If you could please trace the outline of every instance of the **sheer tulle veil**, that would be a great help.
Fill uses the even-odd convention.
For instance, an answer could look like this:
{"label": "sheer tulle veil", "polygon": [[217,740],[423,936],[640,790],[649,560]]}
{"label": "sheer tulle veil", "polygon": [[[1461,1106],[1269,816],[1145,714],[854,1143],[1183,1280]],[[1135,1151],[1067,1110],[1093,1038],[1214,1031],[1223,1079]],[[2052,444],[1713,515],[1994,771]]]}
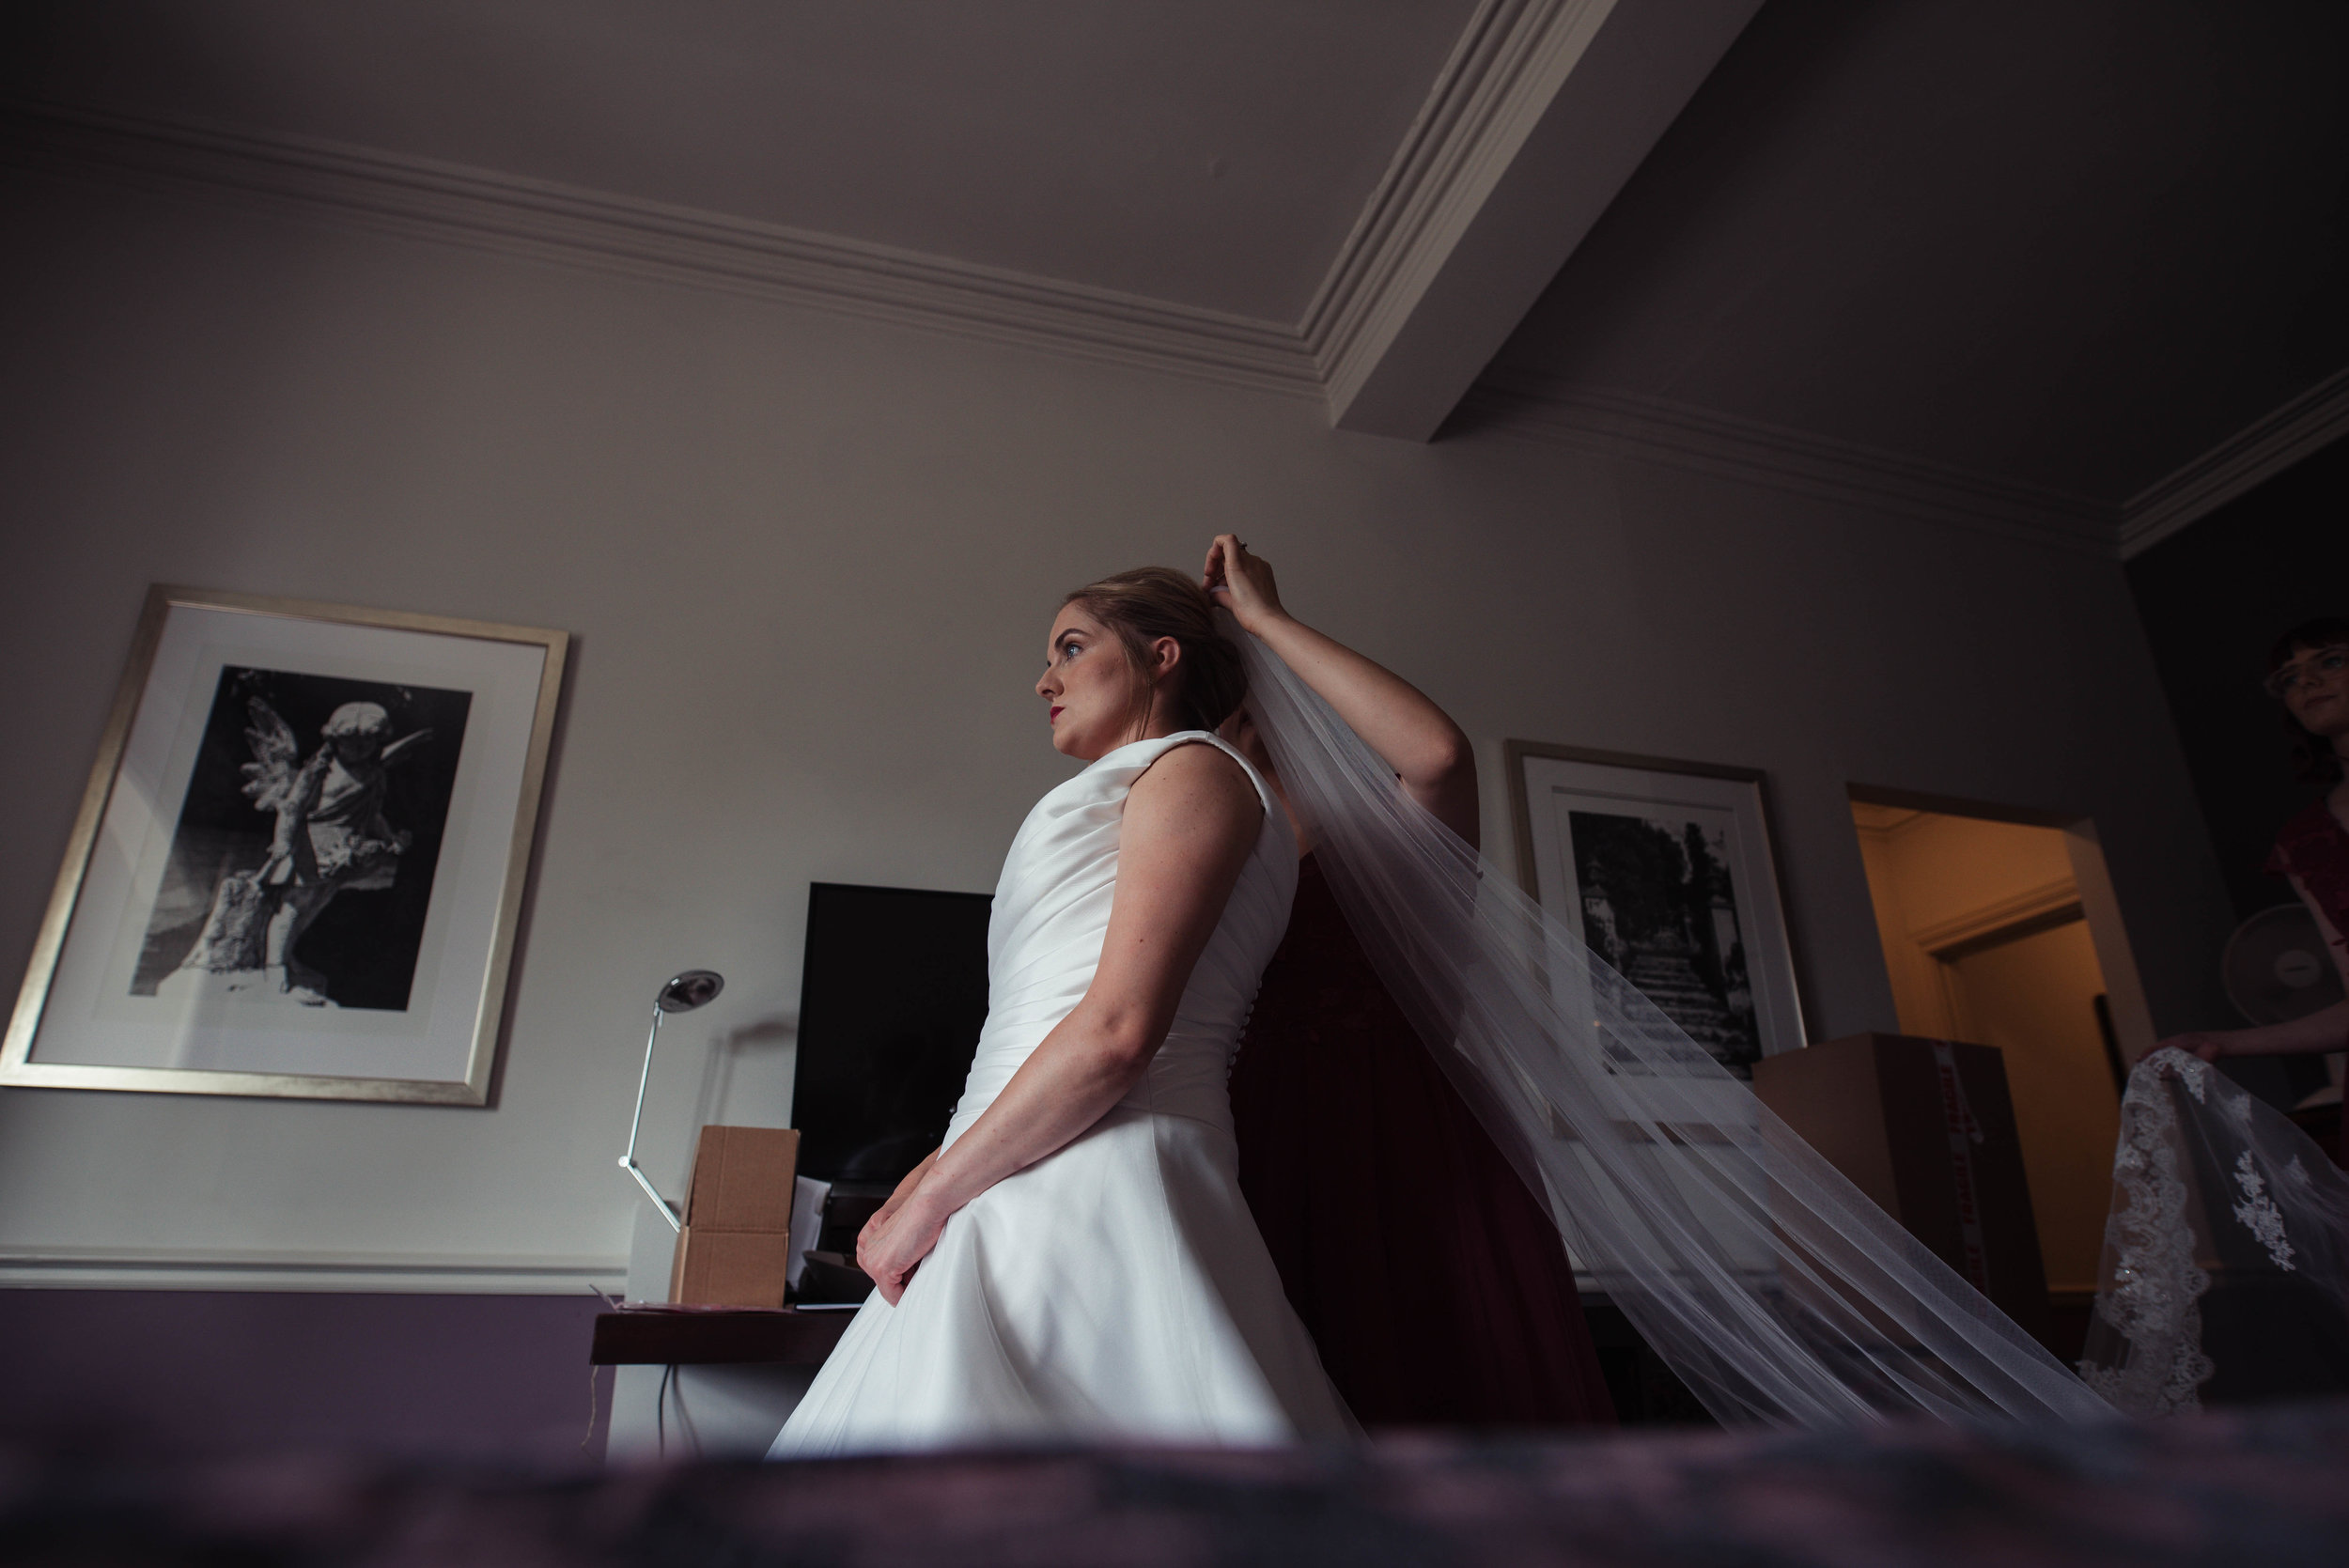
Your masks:
{"label": "sheer tulle veil", "polygon": [[1251,715],[1348,921],[1448,1076],[1557,1224],[1572,1255],[1711,1411],[1725,1422],[1825,1425],[1906,1414],[2075,1421],[2112,1418],[2114,1408],[1888,1217],[1773,1115],[1729,1072],[1497,869],[1401,792],[1392,770],[1267,646],[1225,621],[1248,665]]}

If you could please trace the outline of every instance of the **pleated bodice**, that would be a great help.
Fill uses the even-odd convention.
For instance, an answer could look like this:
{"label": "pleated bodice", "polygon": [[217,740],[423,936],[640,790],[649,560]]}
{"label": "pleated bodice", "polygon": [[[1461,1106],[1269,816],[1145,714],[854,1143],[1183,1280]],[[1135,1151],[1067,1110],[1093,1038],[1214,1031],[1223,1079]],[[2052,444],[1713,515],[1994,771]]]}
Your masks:
{"label": "pleated bodice", "polygon": [[966,1085],[946,1136],[949,1143],[978,1118],[1030,1053],[1087,992],[1100,960],[1116,883],[1120,831],[1127,797],[1134,782],[1165,753],[1184,743],[1210,743],[1241,763],[1265,806],[1264,825],[1218,926],[1198,961],[1162,1048],[1123,1104],[1130,1108],[1193,1118],[1228,1131],[1231,1124],[1226,1084],[1231,1060],[1264,970],[1285,927],[1297,880],[1297,858],[1288,819],[1261,779],[1236,751],[1206,731],[1189,731],[1128,745],[1108,753],[1038,800],[1014,838],[997,888],[988,932],[989,1009]]}

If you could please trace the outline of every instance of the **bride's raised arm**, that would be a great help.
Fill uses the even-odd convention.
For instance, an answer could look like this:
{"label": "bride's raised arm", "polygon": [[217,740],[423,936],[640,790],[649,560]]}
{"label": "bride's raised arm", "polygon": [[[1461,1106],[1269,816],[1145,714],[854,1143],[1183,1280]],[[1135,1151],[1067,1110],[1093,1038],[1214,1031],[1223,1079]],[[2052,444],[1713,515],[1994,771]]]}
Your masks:
{"label": "bride's raised arm", "polygon": [[859,1239],[858,1262],[893,1306],[951,1215],[991,1186],[1063,1147],[1096,1123],[1131,1090],[1163,1043],[1194,967],[1216,928],[1263,825],[1262,800],[1237,763],[1210,744],[1186,744],[1169,751],[1133,783],[1119,831],[1116,882],[1099,965],[1085,996],[1031,1053],[990,1106],[964,1134],[938,1156],[903,1203],[877,1217]]}
{"label": "bride's raised arm", "polygon": [[1473,846],[1480,842],[1477,778],[1472,747],[1463,732],[1439,706],[1400,676],[1290,615],[1282,605],[1270,563],[1251,552],[1235,535],[1218,535],[1207,553],[1203,585],[1219,604],[1230,610],[1241,628],[1266,644],[1393,769],[1407,793]]}

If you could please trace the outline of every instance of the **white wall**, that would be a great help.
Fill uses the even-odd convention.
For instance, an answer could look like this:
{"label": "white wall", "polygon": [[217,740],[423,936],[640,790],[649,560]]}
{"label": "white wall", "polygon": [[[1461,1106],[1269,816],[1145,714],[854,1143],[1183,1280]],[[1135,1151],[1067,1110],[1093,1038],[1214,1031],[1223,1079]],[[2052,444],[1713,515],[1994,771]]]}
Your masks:
{"label": "white wall", "polygon": [[37,1091],[0,1091],[0,1249],[15,1280],[226,1280],[356,1283],[565,1289],[623,1271],[631,1190],[615,1169],[649,992],[679,963],[727,973],[725,997],[675,1032],[647,1119],[652,1169],[675,1188],[697,1118],[783,1119],[806,884],[813,878],[984,890],[1025,806],[1064,772],[1029,691],[1058,592],[1104,571],[1150,561],[1191,565],[1213,531],[1235,527],[1281,566],[1296,609],[1423,684],[1478,739],[1494,839],[1506,832],[1498,746],[1508,736],[1767,768],[1813,1037],[1896,1024],[1843,786],[1856,782],[2095,816],[2163,1026],[2219,1017],[2202,976],[2228,916],[2118,565],[1674,470],[1610,462],[1487,433],[1420,446],[1332,433],[1313,403],[910,332],[741,298],[633,283],[190,197],[115,192],[12,174],[0,189],[0,968],[27,955],[147,583],[162,581],[565,628],[578,636],[496,1106],[474,1110]]}

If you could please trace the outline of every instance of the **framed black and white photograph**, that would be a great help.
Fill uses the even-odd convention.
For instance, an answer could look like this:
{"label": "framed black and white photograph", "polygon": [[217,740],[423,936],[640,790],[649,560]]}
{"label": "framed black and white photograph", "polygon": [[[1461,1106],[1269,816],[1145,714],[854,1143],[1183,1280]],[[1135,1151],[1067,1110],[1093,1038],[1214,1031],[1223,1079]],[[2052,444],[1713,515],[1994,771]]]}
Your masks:
{"label": "framed black and white photograph", "polygon": [[562,631],[161,586],[152,589],[0,1057],[0,1083],[87,1089],[486,1104],[568,643]]}
{"label": "framed black and white photograph", "polygon": [[1776,874],[1763,775],[1759,771],[1513,740],[1504,745],[1521,879],[1528,892],[1726,1067],[1743,1078],[1760,1058],[1805,1044],[1793,957]]}

